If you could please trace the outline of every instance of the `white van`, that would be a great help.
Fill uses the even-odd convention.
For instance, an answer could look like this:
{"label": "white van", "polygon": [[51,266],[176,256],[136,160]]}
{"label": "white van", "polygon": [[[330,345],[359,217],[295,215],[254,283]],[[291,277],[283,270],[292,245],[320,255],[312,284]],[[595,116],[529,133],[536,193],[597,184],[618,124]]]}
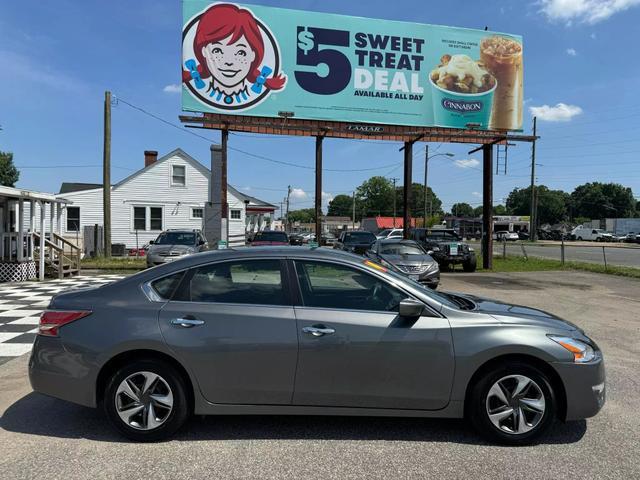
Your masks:
{"label": "white van", "polygon": [[611,242],[613,239],[613,235],[601,229],[597,229],[586,227],[581,225],[573,229],[571,233],[572,237],[570,238],[580,241],[584,240],[602,242]]}

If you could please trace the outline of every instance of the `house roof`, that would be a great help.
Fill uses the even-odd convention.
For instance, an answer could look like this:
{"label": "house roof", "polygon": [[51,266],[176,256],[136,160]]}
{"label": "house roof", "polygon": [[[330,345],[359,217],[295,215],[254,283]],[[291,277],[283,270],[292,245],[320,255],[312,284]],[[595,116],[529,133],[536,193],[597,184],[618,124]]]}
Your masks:
{"label": "house roof", "polygon": [[61,185],[60,190],[58,194],[70,193],[74,192],[94,189],[102,187],[102,184],[93,183],[71,182],[63,182]]}
{"label": "house roof", "polygon": [[73,203],[64,199],[56,198],[55,194],[49,194],[51,193],[33,191],[24,189],[5,186],[0,186],[0,198],[31,200],[54,203]]}
{"label": "house roof", "polygon": [[228,189],[238,198],[243,201],[248,201],[250,207],[260,207],[264,209],[272,209],[274,210],[278,208],[274,205],[259,199],[255,197],[244,194],[234,187],[228,184]]}

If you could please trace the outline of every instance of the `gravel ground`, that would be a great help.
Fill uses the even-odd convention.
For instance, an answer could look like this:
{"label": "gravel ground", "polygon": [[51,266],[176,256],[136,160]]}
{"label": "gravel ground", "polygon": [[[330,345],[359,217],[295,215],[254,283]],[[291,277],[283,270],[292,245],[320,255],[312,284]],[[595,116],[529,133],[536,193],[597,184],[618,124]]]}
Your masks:
{"label": "gravel ground", "polygon": [[100,412],[31,393],[26,374],[26,355],[0,366],[0,478],[74,479],[79,478],[168,478],[293,478],[343,479],[358,478],[545,478],[640,478],[640,315],[640,281],[580,272],[545,272],[521,274],[443,274],[443,287],[544,308],[578,324],[600,343],[607,363],[608,399],[603,411],[593,419],[558,425],[540,445],[516,448],[488,445],[460,420],[303,417],[218,417],[196,418],[172,441],[158,444],[132,444],[113,432]]}

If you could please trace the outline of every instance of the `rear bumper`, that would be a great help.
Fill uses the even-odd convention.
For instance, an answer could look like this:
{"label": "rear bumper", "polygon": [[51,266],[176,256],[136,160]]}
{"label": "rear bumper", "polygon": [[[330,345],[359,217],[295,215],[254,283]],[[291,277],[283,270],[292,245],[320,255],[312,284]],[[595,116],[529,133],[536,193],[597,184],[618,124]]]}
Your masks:
{"label": "rear bumper", "polygon": [[600,411],[604,404],[606,399],[605,376],[605,369],[602,357],[597,361],[586,364],[562,363],[554,363],[553,366],[560,376],[563,382],[565,389],[567,404],[566,415],[565,420],[569,421],[588,418],[594,416]]}
{"label": "rear bumper", "polygon": [[74,355],[67,352],[60,338],[56,337],[46,337],[38,335],[34,344],[29,362],[28,371],[30,382],[34,391],[50,396],[89,407],[96,407],[95,387],[96,379],[93,373],[97,370],[87,363],[78,355]]}

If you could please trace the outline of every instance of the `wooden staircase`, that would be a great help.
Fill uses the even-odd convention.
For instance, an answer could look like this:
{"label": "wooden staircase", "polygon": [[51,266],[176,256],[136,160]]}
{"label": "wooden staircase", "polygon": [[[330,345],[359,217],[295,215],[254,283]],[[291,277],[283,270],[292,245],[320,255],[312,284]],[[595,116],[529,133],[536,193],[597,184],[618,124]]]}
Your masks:
{"label": "wooden staircase", "polygon": [[34,241],[37,241],[37,249],[35,249],[36,265],[39,265],[39,261],[40,255],[44,255],[45,271],[45,276],[61,278],[79,274],[81,269],[81,252],[79,247],[59,235],[55,233],[51,233],[51,240],[45,238],[43,243],[40,234],[34,233]]}

